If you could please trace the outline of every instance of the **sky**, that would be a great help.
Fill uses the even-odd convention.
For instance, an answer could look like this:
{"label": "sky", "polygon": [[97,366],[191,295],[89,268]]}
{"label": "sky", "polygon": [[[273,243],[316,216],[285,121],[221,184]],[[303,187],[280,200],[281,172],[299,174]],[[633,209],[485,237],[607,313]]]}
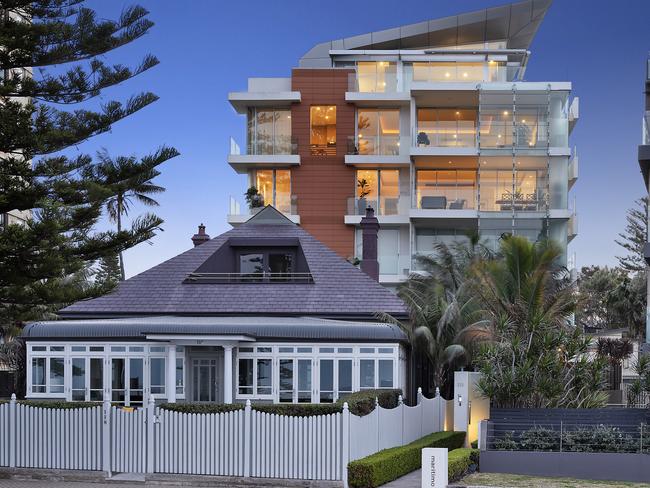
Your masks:
{"label": "sky", "polygon": [[[104,91],[98,103],[125,98],[142,91],[153,91],[161,100],[113,126],[112,130],[80,145],[74,150],[91,154],[104,147],[112,155],[146,155],[162,145],[175,146],[182,155],[163,164],[157,183],[167,188],[157,199],[161,206],[153,210],[164,219],[163,233],[125,253],[127,277],[137,274],[192,247],[190,238],[202,222],[213,237],[231,228],[226,221],[230,194],[242,201],[246,184],[245,177],[234,172],[226,162],[230,135],[245,147],[245,117],[236,114],[226,99],[229,91],[245,91],[248,77],[287,77],[305,52],[316,43],[504,4],[502,0],[399,0],[314,1],[310,0],[256,0],[236,1],[214,0],[141,0],[155,25],[146,36],[105,56],[107,62],[133,65],[147,53],[154,53],[161,64],[140,76]],[[580,231],[568,250],[576,255],[577,265],[614,265],[621,250],[614,241],[624,228],[626,211],[645,191],[635,155],[641,136],[644,69],[650,46],[650,0],[555,0],[536,36],[525,79],[529,81],[572,81],[573,95],[580,97],[580,119],[572,134],[571,144],[578,148],[580,176],[570,195],[575,198]],[[86,3],[103,18],[116,18],[122,9],[134,2],[118,0],[91,0]],[[135,206],[133,216],[148,210]]]}

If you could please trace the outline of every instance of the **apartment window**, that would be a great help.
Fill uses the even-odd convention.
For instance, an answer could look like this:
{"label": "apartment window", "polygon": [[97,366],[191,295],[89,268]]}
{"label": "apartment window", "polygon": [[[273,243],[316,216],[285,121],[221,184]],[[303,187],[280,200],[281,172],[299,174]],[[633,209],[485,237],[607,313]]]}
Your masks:
{"label": "apartment window", "polygon": [[399,170],[358,170],[356,173],[356,196],[354,208],[350,210],[352,215],[365,215],[365,209],[369,206],[373,208],[378,215],[394,215],[398,214],[399,191]]}
{"label": "apartment window", "polygon": [[416,170],[416,195],[418,208],[427,209],[450,209],[454,210],[471,209],[475,207],[474,203],[476,198],[476,178],[477,174],[475,170],[466,170],[451,169],[447,170]]}
{"label": "apartment window", "polygon": [[476,111],[472,110],[456,108],[446,109],[418,108],[417,112],[416,147],[451,147],[455,146],[468,147],[476,146]]}
{"label": "apartment window", "polygon": [[262,196],[264,205],[272,205],[278,210],[285,213],[292,213],[291,182],[291,171],[283,169],[275,169],[271,170],[256,170],[255,175],[256,188]]}
{"label": "apartment window", "polygon": [[[378,252],[379,272],[383,275],[395,275],[399,274],[399,261],[400,257],[399,248],[400,250],[399,241],[400,233],[399,229],[381,228],[378,233]],[[356,256],[362,257],[363,237],[361,229],[356,229]]]}
{"label": "apartment window", "polygon": [[480,166],[480,210],[485,211],[504,211],[531,212],[544,211],[548,202],[548,181],[547,162],[546,158],[532,157],[519,157],[513,163],[512,158],[498,158],[494,157],[482,159]]}
{"label": "apartment window", "polygon": [[248,154],[259,155],[284,154],[297,154],[297,148],[291,142],[291,111],[288,109],[273,109],[251,108],[248,112],[247,141],[248,149]]}
{"label": "apartment window", "polygon": [[395,62],[380,61],[376,62],[357,62],[357,88],[359,92],[395,92],[397,89],[397,67]]}
{"label": "apartment window", "polygon": [[315,155],[327,156],[336,154],[336,106],[312,106],[310,109],[310,139],[311,153]]}
{"label": "apartment window", "polygon": [[370,155],[399,155],[400,136],[399,109],[391,110],[364,109],[358,111],[357,138],[353,150],[353,154]]}

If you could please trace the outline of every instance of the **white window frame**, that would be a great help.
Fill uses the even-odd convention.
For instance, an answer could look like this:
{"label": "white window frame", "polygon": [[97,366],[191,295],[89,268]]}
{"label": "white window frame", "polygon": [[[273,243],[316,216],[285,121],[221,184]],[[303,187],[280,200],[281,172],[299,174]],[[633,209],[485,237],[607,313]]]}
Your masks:
{"label": "white window frame", "polygon": [[[112,358],[124,358],[127,364],[125,370],[126,378],[125,390],[128,391],[128,364],[130,358],[143,358],[143,391],[144,407],[150,395],[155,399],[165,400],[167,394],[151,394],[150,373],[150,358],[164,358],[167,367],[167,347],[176,347],[176,358],[183,363],[182,393],[177,392],[176,397],[180,399],[185,399],[187,367],[185,353],[185,348],[163,343],[139,342],[87,342],[81,343],[71,342],[67,343],[38,341],[28,341],[27,346],[27,398],[46,399],[44,398],[72,400],[72,358],[86,358],[86,384],[88,388],[90,379],[89,375],[90,359],[101,359],[103,363],[103,399],[107,399],[112,402]],[[64,358],[64,387],[61,393],[51,392],[50,375],[50,358]],[[45,378],[46,382],[46,392],[32,392],[32,362],[33,358],[46,358]],[[164,346],[164,352],[157,351],[153,352],[150,348],[159,348]],[[103,351],[94,351],[90,349],[102,346]],[[167,375],[165,370],[165,393],[167,392]],[[85,401],[89,401],[89,389],[87,389]],[[45,351],[33,350],[45,346]],[[124,351],[112,350],[124,347]],[[63,347],[61,351],[51,349]],[[83,347],[84,350],[72,350]],[[180,388],[175,383],[174,388]]]}

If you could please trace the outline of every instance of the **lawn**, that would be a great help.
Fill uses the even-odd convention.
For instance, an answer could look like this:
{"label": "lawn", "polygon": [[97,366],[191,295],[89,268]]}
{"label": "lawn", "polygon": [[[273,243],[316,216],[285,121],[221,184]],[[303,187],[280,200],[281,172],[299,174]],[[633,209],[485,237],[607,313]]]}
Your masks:
{"label": "lawn", "polygon": [[462,486],[500,487],[501,488],[635,488],[650,487],[650,484],[644,483],[580,480],[568,478],[535,477],[509,474],[475,473],[465,477],[456,484]]}

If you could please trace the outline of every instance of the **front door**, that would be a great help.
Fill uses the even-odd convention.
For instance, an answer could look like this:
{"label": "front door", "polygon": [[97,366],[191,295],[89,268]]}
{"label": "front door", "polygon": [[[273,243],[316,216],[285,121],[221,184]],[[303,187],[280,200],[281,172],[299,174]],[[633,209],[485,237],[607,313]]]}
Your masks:
{"label": "front door", "polygon": [[103,401],[103,374],[104,358],[97,358],[75,357],[72,360],[72,384],[70,400],[75,401]]}
{"label": "front door", "polygon": [[200,402],[214,402],[218,401],[218,390],[217,359],[201,358],[193,359],[192,365],[193,381],[193,401]]}

